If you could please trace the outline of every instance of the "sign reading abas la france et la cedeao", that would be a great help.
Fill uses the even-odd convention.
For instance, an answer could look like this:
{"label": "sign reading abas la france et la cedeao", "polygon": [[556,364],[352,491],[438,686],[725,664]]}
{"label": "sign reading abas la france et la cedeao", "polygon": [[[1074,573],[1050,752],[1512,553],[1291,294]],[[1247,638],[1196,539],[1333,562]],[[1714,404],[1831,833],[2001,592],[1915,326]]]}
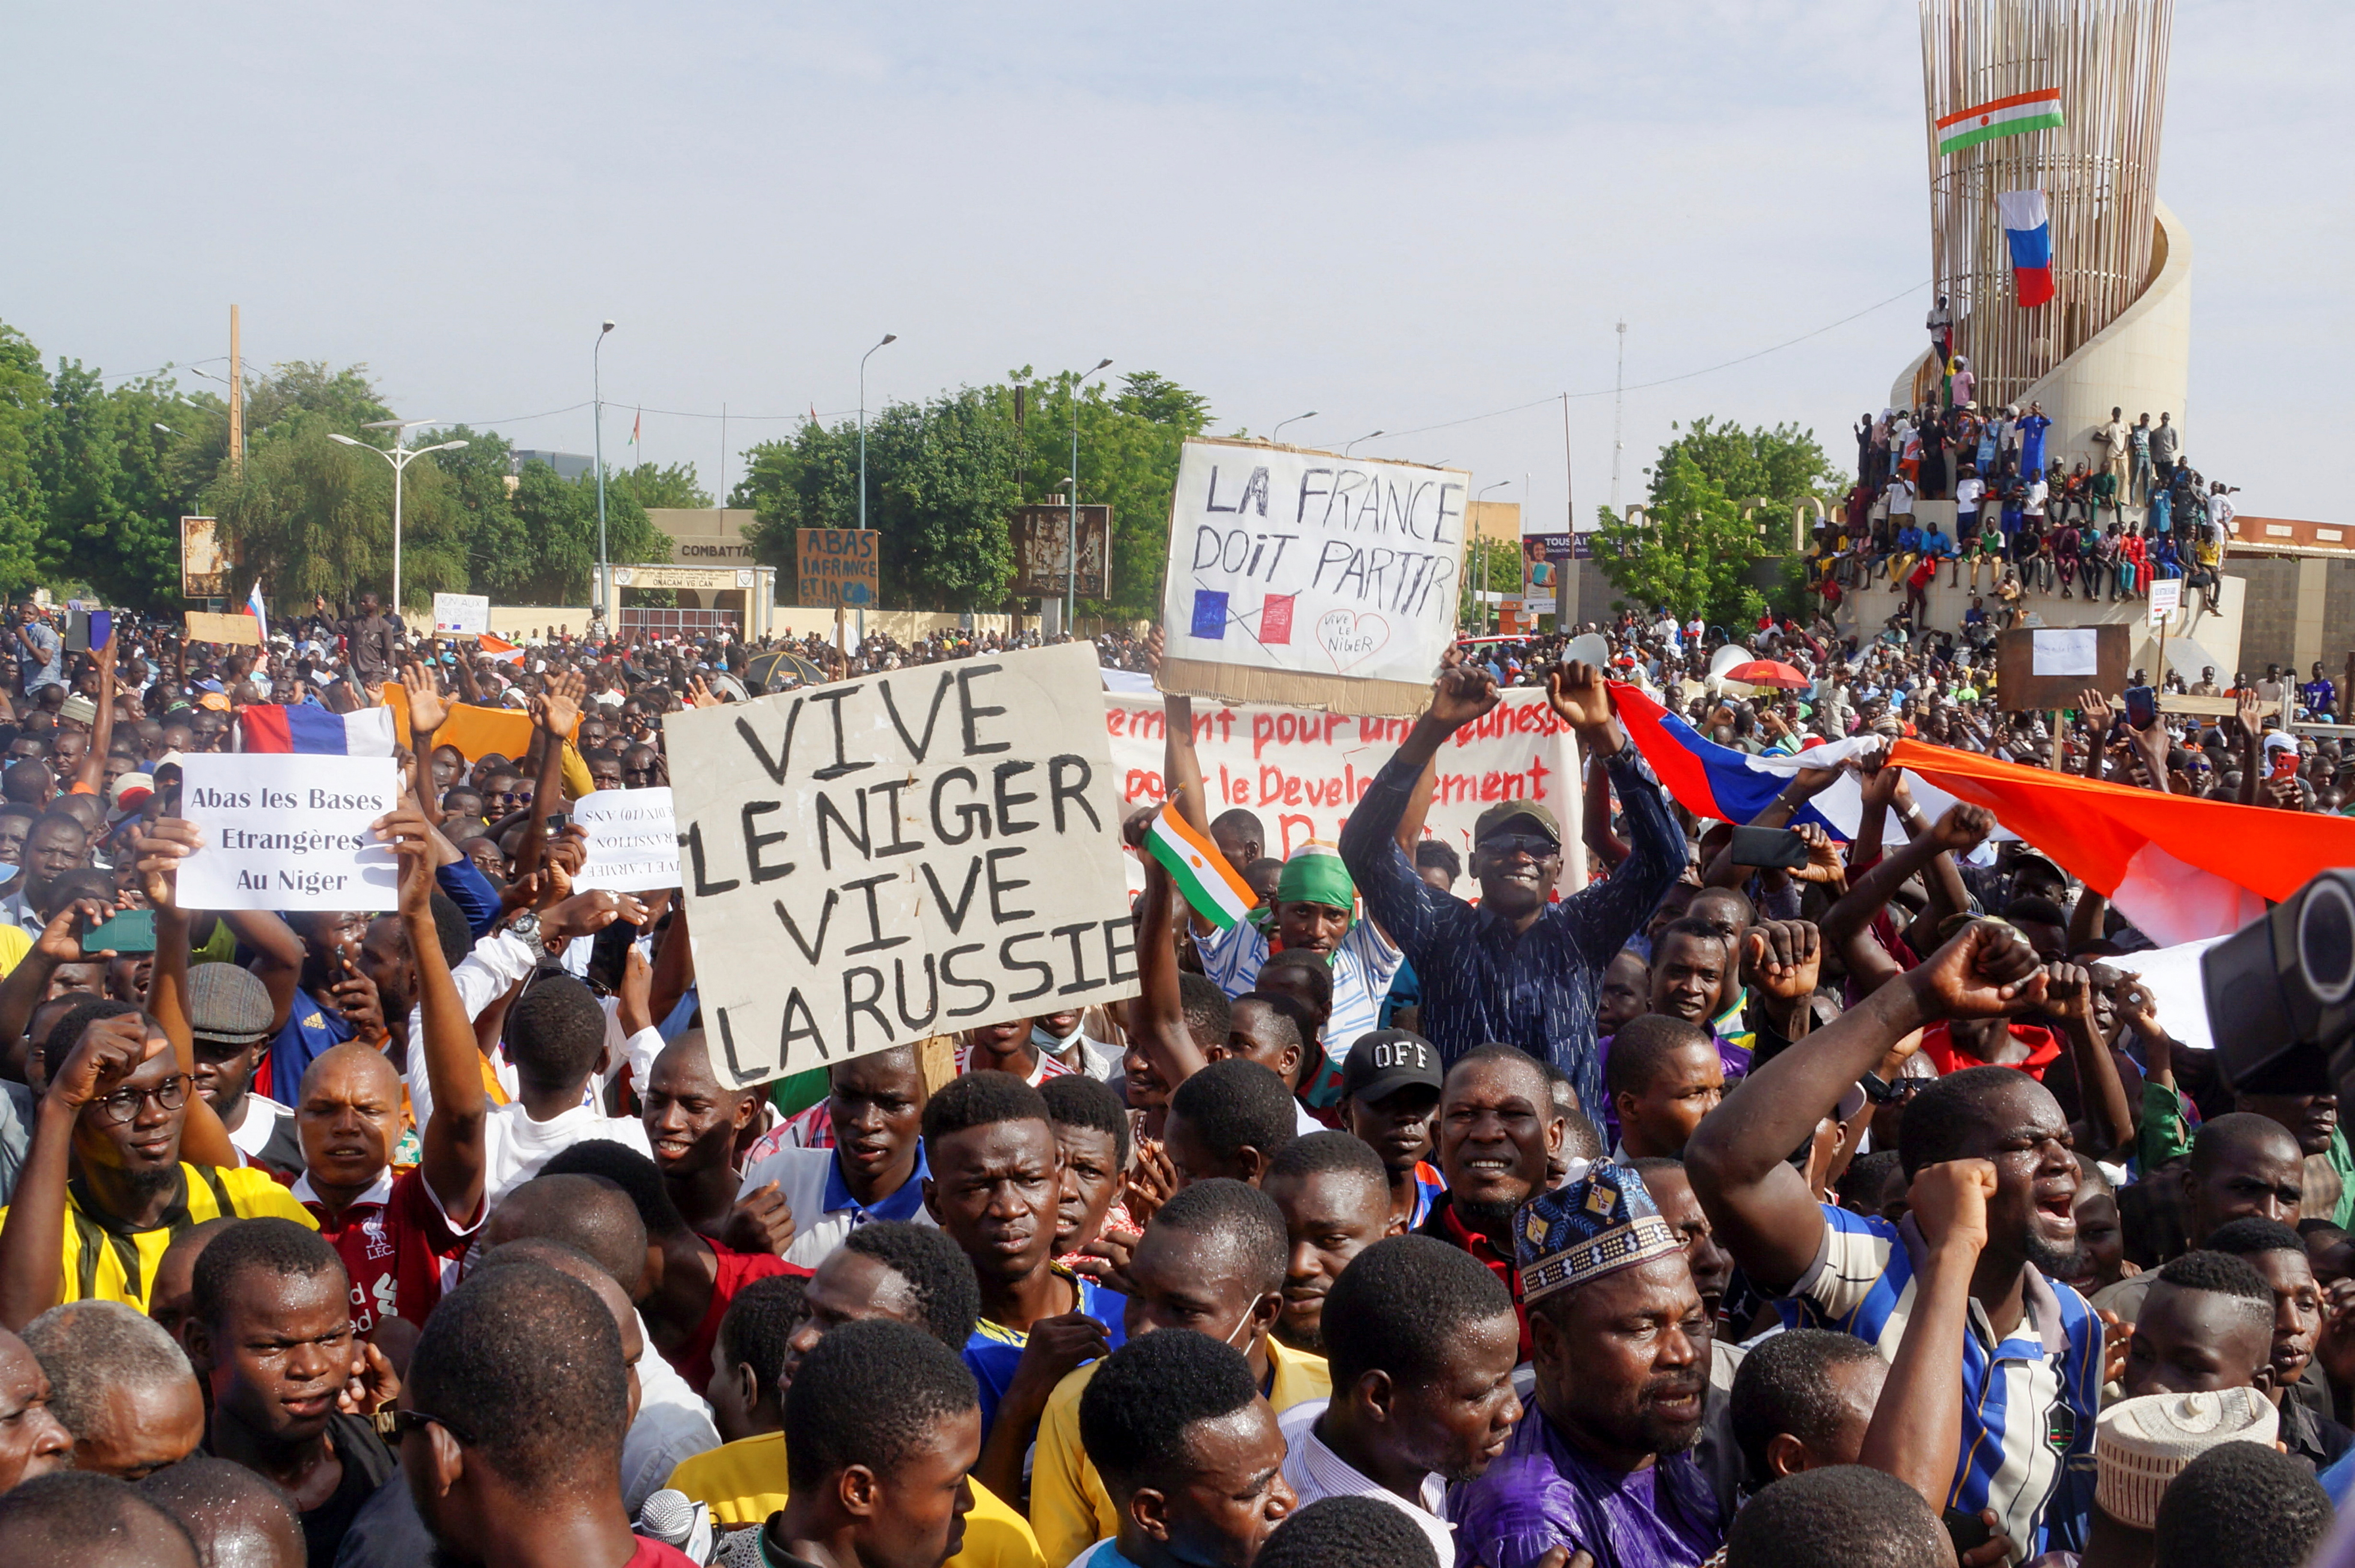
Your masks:
{"label": "sign reading abas la france et la cedeao", "polygon": [[992,1021],[1135,995],[1137,971],[1098,661],[1092,644],[1081,642],[899,672],[669,715],[666,723],[683,882],[701,1003],[716,1065],[741,1086]]}

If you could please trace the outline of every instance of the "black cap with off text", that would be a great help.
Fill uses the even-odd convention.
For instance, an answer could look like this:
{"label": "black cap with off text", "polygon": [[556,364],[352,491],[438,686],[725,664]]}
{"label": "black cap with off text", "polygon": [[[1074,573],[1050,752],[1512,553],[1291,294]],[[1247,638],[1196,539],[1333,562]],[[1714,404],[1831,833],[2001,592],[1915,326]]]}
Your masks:
{"label": "black cap with off text", "polygon": [[1342,1070],[1343,1095],[1376,1102],[1405,1087],[1426,1086],[1435,1091],[1443,1086],[1444,1070],[1439,1052],[1428,1040],[1410,1031],[1380,1030],[1360,1035],[1350,1049]]}

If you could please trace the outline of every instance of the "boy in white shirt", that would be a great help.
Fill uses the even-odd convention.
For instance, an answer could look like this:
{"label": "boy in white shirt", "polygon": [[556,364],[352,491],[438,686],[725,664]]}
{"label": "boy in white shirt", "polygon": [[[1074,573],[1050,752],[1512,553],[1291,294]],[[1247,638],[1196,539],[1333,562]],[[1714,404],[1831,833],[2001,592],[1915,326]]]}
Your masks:
{"label": "boy in white shirt", "polygon": [[505,1026],[506,1049],[517,1078],[517,1099],[492,1110],[485,1121],[485,1191],[493,1206],[512,1188],[531,1178],[558,1151],[577,1142],[602,1139],[623,1143],[652,1158],[643,1125],[637,1118],[607,1117],[588,1097],[590,1081],[600,1073],[606,1052],[607,1017],[595,997],[582,982],[560,973],[542,970],[508,1011]]}

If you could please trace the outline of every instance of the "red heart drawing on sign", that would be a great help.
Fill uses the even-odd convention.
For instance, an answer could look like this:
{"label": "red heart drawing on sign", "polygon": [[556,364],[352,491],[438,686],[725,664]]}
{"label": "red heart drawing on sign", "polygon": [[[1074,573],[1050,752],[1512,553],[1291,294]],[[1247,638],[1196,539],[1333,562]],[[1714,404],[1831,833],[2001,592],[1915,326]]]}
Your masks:
{"label": "red heart drawing on sign", "polygon": [[1334,663],[1337,673],[1344,673],[1375,654],[1386,645],[1391,633],[1386,619],[1378,613],[1335,609],[1321,616],[1316,625],[1316,639]]}

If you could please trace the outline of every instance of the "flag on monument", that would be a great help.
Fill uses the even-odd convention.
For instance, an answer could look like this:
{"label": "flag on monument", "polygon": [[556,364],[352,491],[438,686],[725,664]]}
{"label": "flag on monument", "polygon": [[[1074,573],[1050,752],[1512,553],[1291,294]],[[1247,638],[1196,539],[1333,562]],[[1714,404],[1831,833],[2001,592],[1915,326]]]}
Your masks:
{"label": "flag on monument", "polygon": [[1934,122],[1942,156],[1987,141],[2064,125],[2060,90],[2053,88],[2001,97],[1940,118]]}
{"label": "flag on monument", "polygon": [[2024,309],[2050,302],[2055,293],[2051,267],[2051,245],[2045,194],[2040,189],[1998,193],[1997,203],[2009,249],[2015,280],[2016,302]]}
{"label": "flag on monument", "polygon": [[1258,903],[1257,896],[1210,842],[1186,821],[1173,802],[1165,804],[1147,831],[1146,848],[1170,874],[1191,907],[1223,931],[1240,920]]}

